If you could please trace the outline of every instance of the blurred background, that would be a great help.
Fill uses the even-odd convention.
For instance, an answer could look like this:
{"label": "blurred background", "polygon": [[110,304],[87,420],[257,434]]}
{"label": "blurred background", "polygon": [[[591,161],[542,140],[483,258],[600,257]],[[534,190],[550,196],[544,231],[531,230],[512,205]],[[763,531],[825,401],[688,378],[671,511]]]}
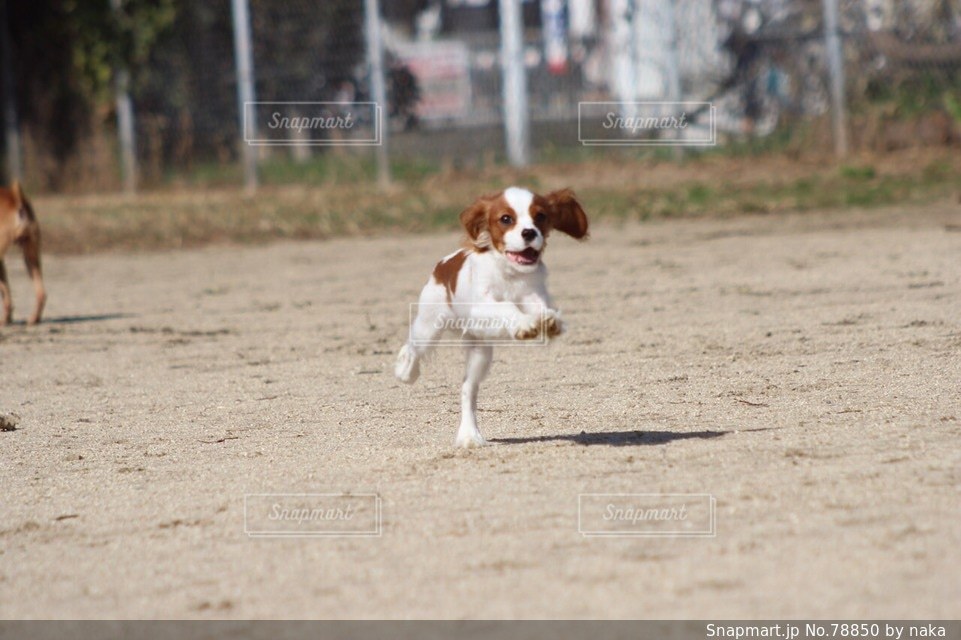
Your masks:
{"label": "blurred background", "polygon": [[[551,167],[566,175],[583,165],[587,174],[605,173],[590,163],[689,163],[705,158],[775,157],[840,167],[836,179],[868,182],[899,173],[883,160],[889,154],[926,150],[923,160],[904,155],[901,167],[923,170],[933,186],[956,179],[956,154],[961,145],[961,0],[248,0],[5,0],[1,35],[4,177],[22,179],[33,194],[149,194],[171,189],[285,185],[412,184],[432,176],[471,171],[474,178],[499,167]],[[378,83],[386,105],[383,147],[286,145],[253,148],[244,144],[241,128],[243,101],[369,101],[378,99]],[[716,148],[587,148],[577,138],[579,101],[708,101],[716,106]],[[523,68],[523,99],[504,99],[505,70]],[[651,213],[655,208],[636,192],[626,195],[625,206]],[[449,216],[455,205],[426,203],[423,209]],[[515,31],[505,22],[505,6],[521,17]],[[518,35],[522,46],[508,53],[504,36]],[[678,207],[697,208],[688,186]],[[820,191],[816,179],[793,195]],[[522,118],[522,129],[505,127],[505,119]],[[767,210],[770,198],[760,198],[750,206]],[[742,173],[752,165],[732,163]]]}

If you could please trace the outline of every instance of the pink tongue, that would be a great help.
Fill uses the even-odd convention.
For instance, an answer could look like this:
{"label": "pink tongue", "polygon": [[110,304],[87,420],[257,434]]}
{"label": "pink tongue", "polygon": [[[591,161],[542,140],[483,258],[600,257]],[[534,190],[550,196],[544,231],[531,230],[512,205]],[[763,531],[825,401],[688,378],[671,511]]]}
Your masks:
{"label": "pink tongue", "polygon": [[536,250],[526,249],[522,252],[510,252],[509,257],[514,261],[520,264],[532,264],[537,261],[538,254]]}

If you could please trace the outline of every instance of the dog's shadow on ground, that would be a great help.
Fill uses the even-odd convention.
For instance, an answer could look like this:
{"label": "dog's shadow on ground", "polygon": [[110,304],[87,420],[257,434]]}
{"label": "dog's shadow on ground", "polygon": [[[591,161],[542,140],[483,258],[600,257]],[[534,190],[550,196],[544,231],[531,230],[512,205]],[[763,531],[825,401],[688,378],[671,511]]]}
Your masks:
{"label": "dog's shadow on ground", "polygon": [[632,446],[646,446],[663,445],[677,440],[696,439],[711,439],[721,437],[733,432],[710,430],[691,432],[647,431],[634,430],[630,431],[595,432],[590,433],[583,431],[577,434],[568,434],[505,438],[490,438],[489,442],[499,444],[523,444],[543,442],[558,442],[565,441],[583,445]]}
{"label": "dog's shadow on ground", "polygon": [[[108,314],[84,315],[69,316],[44,317],[39,326],[48,325],[69,325],[85,323],[107,321],[116,319],[120,319],[136,317],[136,314],[116,313]],[[11,322],[5,326],[17,327],[28,327],[26,319],[20,319]]]}
{"label": "dog's shadow on ground", "polygon": [[[43,318],[42,324],[64,325],[105,321],[135,317],[134,314],[120,313],[108,313],[110,314],[62,316],[47,318]],[[24,324],[21,320],[20,324]]]}

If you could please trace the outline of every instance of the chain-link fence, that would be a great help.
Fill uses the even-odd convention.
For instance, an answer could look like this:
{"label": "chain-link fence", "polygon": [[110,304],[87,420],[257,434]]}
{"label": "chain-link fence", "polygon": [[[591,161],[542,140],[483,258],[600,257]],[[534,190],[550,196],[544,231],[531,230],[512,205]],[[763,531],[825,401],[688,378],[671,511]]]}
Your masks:
{"label": "chain-link fence", "polygon": [[[546,148],[579,147],[578,104],[591,101],[702,102],[713,103],[717,145],[753,140],[821,150],[834,147],[838,131],[831,128],[832,82],[826,8],[836,4],[843,65],[843,127],[853,149],[881,152],[917,145],[955,145],[961,138],[961,0],[501,0],[380,0],[380,33],[370,34],[363,0],[245,0],[249,15],[253,91],[259,103],[326,103],[324,115],[331,116],[331,103],[372,102],[371,37],[381,45],[386,104],[381,105],[390,157],[395,168],[410,163],[470,165],[504,157],[504,111],[519,106],[527,117],[535,162]],[[133,106],[136,171],[140,188],[176,182],[237,184],[242,178],[243,114],[238,102],[237,47],[231,0],[125,0],[114,5],[106,35],[123,41],[116,56],[104,56],[111,80],[92,92],[61,71],[38,80],[37,71],[72,68],[54,53],[38,53],[46,43],[16,26],[58,19],[67,24],[64,57],[83,50],[83,19],[93,23],[101,14],[66,11],[51,19],[24,3],[7,3],[3,45],[6,169],[45,189],[117,189],[122,171],[116,131],[116,71],[129,71],[127,88]],[[366,145],[330,145],[288,129],[282,144],[258,146],[255,157],[265,180],[298,180],[343,170],[372,173],[374,152]],[[523,24],[521,58],[506,63],[524,66],[526,105],[504,104],[501,8],[518,1]],[[373,111],[352,134],[361,140],[375,127]],[[286,106],[284,116],[312,115],[311,106]]]}

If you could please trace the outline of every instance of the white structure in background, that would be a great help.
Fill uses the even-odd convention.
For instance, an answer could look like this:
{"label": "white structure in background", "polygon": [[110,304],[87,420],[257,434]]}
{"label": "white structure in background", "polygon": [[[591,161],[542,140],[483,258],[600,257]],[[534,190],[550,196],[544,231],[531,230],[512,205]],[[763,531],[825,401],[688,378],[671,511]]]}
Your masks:
{"label": "white structure in background", "polygon": [[728,66],[722,46],[723,40],[727,36],[710,3],[703,0],[609,0],[609,21],[607,25],[606,42],[610,60],[607,70],[607,81],[612,93],[620,100],[667,100],[672,92],[670,75],[674,57],[681,78],[694,87],[703,87],[704,95],[685,95],[684,99],[702,99],[711,92],[710,81],[724,74]]}
{"label": "white structure in background", "polygon": [[410,40],[405,33],[382,22],[382,41],[385,49],[402,62],[417,79],[420,97],[416,107],[417,117],[429,125],[439,122],[453,122],[469,116],[471,102],[470,63],[470,49],[462,40],[437,38],[440,28],[439,4],[429,6],[415,18],[416,40]]}
{"label": "white structure in background", "polygon": [[884,17],[890,13],[890,4],[884,0],[865,0],[865,18],[867,26],[870,31],[880,31],[884,26],[886,21]]}
{"label": "white structure in background", "polygon": [[[722,44],[726,36],[711,3],[705,0],[609,0],[605,39],[609,62],[605,68],[607,84],[615,100],[622,102],[669,102],[706,100],[712,94],[716,79],[725,75],[729,67],[729,57],[723,49]],[[685,135],[702,139],[705,132],[696,126],[684,131]],[[628,104],[623,110],[626,117],[640,115]],[[704,126],[708,126],[709,109],[702,112]]]}
{"label": "white structure in background", "polygon": [[441,4],[437,2],[429,5],[415,17],[415,27],[416,39],[422,42],[426,42],[436,38],[440,32],[442,23],[441,16]]}
{"label": "white structure in background", "polygon": [[672,9],[672,0],[634,0],[633,32],[636,43],[634,48],[637,79],[636,90],[636,100],[671,100],[669,85],[668,71],[670,64],[668,60],[672,54],[670,50],[674,35],[669,32],[671,21],[668,16]]}
{"label": "white structure in background", "polygon": [[571,58],[573,63],[581,68],[586,87],[596,88],[605,84],[607,79],[607,67],[603,47],[596,46],[599,33],[597,12],[595,0],[568,0],[568,26],[571,44]]}
{"label": "white structure in background", "polygon": [[613,93],[619,101],[658,101],[666,99],[669,92],[669,85],[666,73],[673,38],[668,32],[671,0],[610,0],[610,11],[609,40],[612,63],[609,67],[608,81]]}
{"label": "white structure in background", "polygon": [[678,0],[674,3],[678,61],[681,76],[684,80],[684,86],[689,87],[689,94],[685,94],[683,99],[702,100],[711,95],[718,78],[725,77],[731,68],[732,62],[729,56],[722,46],[729,33],[723,22],[720,11],[715,12],[712,3],[701,0]]}
{"label": "white structure in background", "polygon": [[[636,18],[637,24],[635,29],[642,62],[639,73],[649,73],[647,80],[642,79],[639,88],[642,94],[649,96],[660,95],[667,99],[671,91],[670,71],[672,52],[676,55],[679,76],[688,90],[681,99],[686,100],[700,100],[710,96],[715,88],[711,85],[730,70],[731,60],[723,44],[729,33],[723,21],[711,2],[704,0],[634,0],[639,8]],[[645,86],[649,90],[644,94]]]}
{"label": "white structure in background", "polygon": [[576,40],[582,40],[596,36],[597,26],[597,18],[594,0],[568,0],[568,15],[569,29],[571,37]]}
{"label": "white structure in background", "polygon": [[[609,67],[608,85],[613,95],[618,101],[625,102],[637,100],[637,49],[633,35],[633,26],[634,0],[611,0],[609,6],[610,12],[607,39],[611,59]],[[635,111],[631,108],[624,108],[624,117],[634,117]]]}

